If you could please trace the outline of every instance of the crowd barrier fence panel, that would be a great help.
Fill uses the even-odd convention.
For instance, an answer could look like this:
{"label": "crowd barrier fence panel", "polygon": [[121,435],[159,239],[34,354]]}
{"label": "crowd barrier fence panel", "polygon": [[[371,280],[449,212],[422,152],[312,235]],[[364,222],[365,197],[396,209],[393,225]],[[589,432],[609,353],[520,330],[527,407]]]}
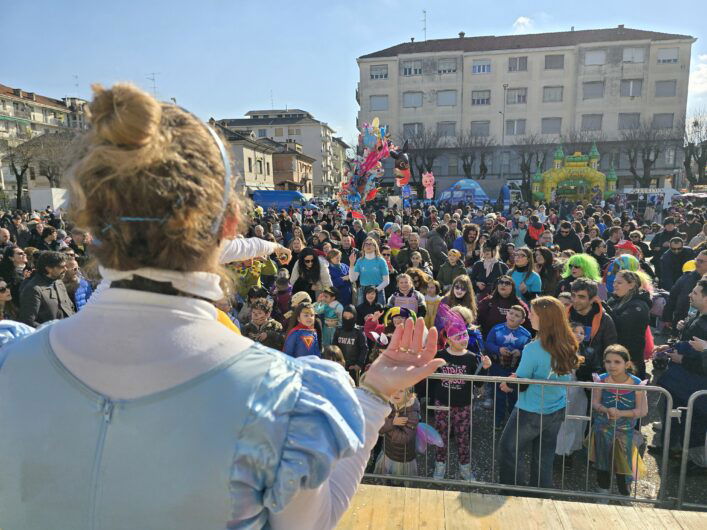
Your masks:
{"label": "crowd barrier fence panel", "polygon": [[[695,405],[698,398],[703,397],[707,397],[707,390],[701,390],[692,394],[689,399],[686,408],[684,436],[682,444],[682,449],[680,473],[678,490],[677,509],[688,508],[707,509],[707,504],[693,503],[688,503],[684,502],[684,497],[686,484],[689,447],[689,443],[691,434]],[[706,432],[704,446],[705,453],[707,453],[707,434]]]}
{"label": "crowd barrier fence panel", "polygon": [[[647,503],[666,507],[672,502],[667,499],[667,489],[671,418],[680,416],[680,411],[672,409],[673,399],[666,389],[656,386],[640,386],[629,384],[624,385],[589,382],[524,379],[512,377],[446,374],[431,374],[424,383],[429,404],[421,410],[420,422],[435,424],[428,418],[438,411],[447,411],[446,462],[449,473],[452,422],[449,406],[439,406],[430,401],[430,381],[447,380],[469,382],[470,401],[469,442],[470,462],[473,462],[474,404],[484,398],[475,394],[475,383],[491,383],[493,390],[493,400],[491,436],[491,481],[453,479],[449,478],[437,479],[427,476],[392,475],[379,473],[366,473],[365,478],[388,481],[501,490],[507,493],[513,492],[583,498]],[[637,480],[632,481],[633,491],[631,497],[611,493],[605,494],[590,489],[589,472],[590,468],[589,449],[586,456],[584,489],[565,489],[565,455],[563,461],[560,488],[544,488],[537,486],[517,484],[519,456],[518,442],[520,417],[516,415],[514,484],[502,484],[497,480],[496,443],[501,434],[494,426],[498,395],[496,383],[505,383],[519,393],[521,385],[541,385],[541,408],[544,403],[544,391],[546,386],[559,386],[564,388],[566,398],[572,387],[615,391],[628,390],[646,392],[646,399],[649,393],[657,393],[666,399],[665,415],[662,419],[663,427],[663,448],[660,458],[660,485],[656,498],[638,497]],[[588,415],[568,414],[566,406],[563,421],[569,420],[586,422],[591,434],[594,411],[589,397]],[[538,477],[542,466],[542,437],[538,451]],[[611,471],[609,493],[613,490],[615,473]],[[425,474],[428,470],[429,450],[425,455]],[[616,418],[614,422],[612,448],[616,438]],[[451,387],[447,385],[447,404],[450,403]],[[611,470],[614,469],[615,450],[612,450]],[[636,428],[640,429],[642,419],[638,419]],[[542,415],[539,429],[542,431]]]}

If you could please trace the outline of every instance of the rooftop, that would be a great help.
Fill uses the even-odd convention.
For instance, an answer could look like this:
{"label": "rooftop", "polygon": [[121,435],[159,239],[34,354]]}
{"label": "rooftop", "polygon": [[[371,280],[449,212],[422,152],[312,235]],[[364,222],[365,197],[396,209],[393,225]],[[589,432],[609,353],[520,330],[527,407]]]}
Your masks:
{"label": "rooftop", "polygon": [[648,40],[653,41],[690,40],[694,42],[695,38],[689,35],[673,34],[627,28],[621,25],[615,28],[571,31],[518,35],[466,37],[463,32],[456,38],[431,40],[416,42],[407,42],[365,55],[359,59],[393,57],[404,54],[448,52],[454,51],[461,52],[484,52],[488,51],[570,46],[607,42]]}
{"label": "rooftop", "polygon": [[216,120],[221,125],[227,127],[251,127],[261,125],[282,125],[305,124],[313,124],[320,123],[319,121],[311,118],[303,117],[305,118],[251,118],[229,119]]}
{"label": "rooftop", "polygon": [[27,102],[32,102],[44,105],[57,107],[67,111],[67,107],[64,101],[39,95],[34,93],[25,91],[22,89],[14,88],[0,84],[0,96],[6,96],[23,100]]}
{"label": "rooftop", "polygon": [[312,116],[309,112],[299,109],[271,109],[267,110],[254,110],[248,111],[245,115],[250,117],[257,116],[265,115],[268,117],[278,117],[279,114],[282,117],[287,114],[287,115],[298,114],[302,114],[308,117],[312,118]]}

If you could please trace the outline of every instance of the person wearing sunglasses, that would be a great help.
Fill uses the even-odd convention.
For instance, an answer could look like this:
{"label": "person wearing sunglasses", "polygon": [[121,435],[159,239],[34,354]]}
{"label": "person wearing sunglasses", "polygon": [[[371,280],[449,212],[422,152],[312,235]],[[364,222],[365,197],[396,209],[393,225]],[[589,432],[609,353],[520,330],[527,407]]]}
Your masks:
{"label": "person wearing sunglasses", "polygon": [[349,275],[352,282],[359,281],[358,298],[359,304],[363,302],[365,287],[374,286],[378,292],[377,301],[380,305],[385,305],[385,300],[384,296],[385,288],[389,285],[390,275],[387,262],[381,255],[378,245],[374,238],[368,237],[363,242],[362,248],[363,256],[358,260],[353,253],[350,257],[350,271]]}
{"label": "person wearing sunglasses", "polygon": [[319,294],[325,289],[333,286],[329,270],[328,262],[322,258],[311,248],[305,247],[299,254],[298,260],[292,271],[290,281],[293,286],[293,292],[303,291],[308,293],[312,300],[316,300]]}
{"label": "person wearing sunglasses", "polygon": [[571,292],[571,283],[578,278],[586,278],[594,281],[598,283],[602,283],[602,278],[598,263],[593,257],[587,254],[575,254],[566,260],[562,274],[562,279],[559,283],[557,289],[558,294],[562,292]]}
{"label": "person wearing sunglasses", "polygon": [[0,277],[4,280],[11,290],[13,299],[19,302],[19,291],[20,285],[25,278],[25,271],[28,261],[27,253],[21,248],[14,245],[5,249],[0,266]]}
{"label": "person wearing sunglasses", "polygon": [[13,301],[12,294],[10,288],[6,282],[0,279],[0,320],[18,320],[18,313]]}

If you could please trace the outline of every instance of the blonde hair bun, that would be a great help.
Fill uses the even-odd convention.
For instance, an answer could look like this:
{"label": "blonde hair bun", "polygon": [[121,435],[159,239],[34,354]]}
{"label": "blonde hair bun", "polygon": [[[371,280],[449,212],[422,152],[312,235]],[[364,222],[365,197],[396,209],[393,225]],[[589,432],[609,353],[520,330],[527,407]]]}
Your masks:
{"label": "blonde hair bun", "polygon": [[94,98],[89,107],[90,117],[96,137],[101,140],[119,147],[138,148],[147,145],[158,134],[162,113],[161,105],[146,92],[129,83],[117,83],[109,89],[105,89],[99,84],[92,85]]}

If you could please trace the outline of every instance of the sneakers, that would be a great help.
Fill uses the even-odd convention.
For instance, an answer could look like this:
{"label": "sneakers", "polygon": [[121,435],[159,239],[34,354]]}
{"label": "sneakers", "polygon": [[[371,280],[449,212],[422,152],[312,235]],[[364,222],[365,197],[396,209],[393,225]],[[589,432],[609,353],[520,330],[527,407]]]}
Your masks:
{"label": "sneakers", "polygon": [[462,465],[460,464],[459,468],[460,474],[462,479],[466,481],[476,481],[475,474],[471,470],[470,464],[466,464]]}
{"label": "sneakers", "polygon": [[482,403],[482,407],[487,410],[492,410],[493,408],[493,399],[489,398],[487,399],[485,399]]}
{"label": "sneakers", "polygon": [[433,474],[433,478],[436,480],[441,480],[445,478],[446,470],[446,464],[443,462],[436,462],[435,464],[435,468]]}

